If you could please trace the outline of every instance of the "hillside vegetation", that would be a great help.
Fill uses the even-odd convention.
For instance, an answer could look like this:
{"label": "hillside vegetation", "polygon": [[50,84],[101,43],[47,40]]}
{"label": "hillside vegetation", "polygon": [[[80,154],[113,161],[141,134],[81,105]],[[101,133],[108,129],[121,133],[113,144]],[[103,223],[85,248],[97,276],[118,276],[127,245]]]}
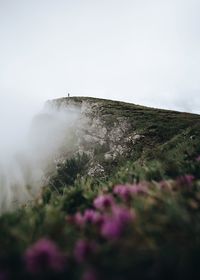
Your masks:
{"label": "hillside vegetation", "polygon": [[184,172],[191,172],[193,160],[200,154],[200,115],[150,108],[127,103],[100,99],[80,97],[58,99],[53,101],[54,106],[62,106],[66,107],[72,105],[82,108],[82,115],[89,119],[84,128],[84,137],[80,141],[79,145],[83,146],[82,152],[89,155],[89,161],[94,165],[101,165],[101,172],[97,173],[98,177],[104,177],[109,176],[128,162],[133,163],[137,166],[145,166],[150,161],[160,161],[160,169],[165,177],[173,177]]}
{"label": "hillside vegetation", "polygon": [[[49,102],[50,106],[61,107],[74,106],[81,109],[80,132],[75,130],[73,153],[65,153],[54,172],[49,176],[46,184],[35,200],[23,205],[15,212],[3,214],[0,218],[0,279],[50,279],[81,279],[85,280],[106,279],[197,279],[200,274],[199,262],[200,254],[200,116],[192,114],[149,108],[132,104],[107,100],[82,97],[73,97],[54,100]],[[76,135],[81,135],[77,142]]]}

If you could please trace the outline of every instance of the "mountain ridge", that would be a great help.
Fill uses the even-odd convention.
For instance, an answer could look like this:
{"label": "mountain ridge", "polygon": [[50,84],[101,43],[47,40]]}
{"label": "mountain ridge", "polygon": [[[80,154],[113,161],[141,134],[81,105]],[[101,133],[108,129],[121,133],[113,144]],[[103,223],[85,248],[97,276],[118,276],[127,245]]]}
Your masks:
{"label": "mountain ridge", "polygon": [[200,152],[198,144],[200,125],[200,115],[161,109],[156,109],[124,102],[87,97],[65,97],[46,102],[49,105],[58,108],[66,108],[73,106],[80,109],[82,119],[86,120],[84,124],[79,126],[75,134],[83,135],[79,138],[78,149],[74,152],[80,155],[84,153],[89,156],[90,160],[88,174],[92,176],[109,176],[115,167],[119,167],[121,163],[129,160],[133,162],[137,162],[142,165],[149,160],[156,160],[159,158],[161,162],[168,161],[167,157],[169,152],[174,150],[175,155],[177,152],[177,146],[184,146],[182,152],[178,153],[181,163],[184,164],[184,153],[187,153],[188,145],[191,147],[190,156],[197,157]]}

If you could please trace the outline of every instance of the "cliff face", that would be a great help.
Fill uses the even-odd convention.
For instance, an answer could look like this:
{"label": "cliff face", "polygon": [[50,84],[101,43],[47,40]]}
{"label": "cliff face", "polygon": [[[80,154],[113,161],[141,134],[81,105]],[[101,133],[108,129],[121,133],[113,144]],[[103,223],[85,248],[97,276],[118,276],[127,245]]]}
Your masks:
{"label": "cliff face", "polygon": [[[71,151],[67,152],[63,150],[63,154],[57,158],[57,162],[62,163],[65,159],[78,154],[80,155],[85,154],[89,157],[89,162],[88,175],[94,176],[98,175],[103,176],[110,171],[106,168],[112,168],[120,160],[130,158],[130,155],[133,154],[135,144],[139,142],[144,137],[141,132],[140,132],[135,129],[127,116],[123,114],[123,106],[119,109],[121,105],[117,102],[88,98],[62,98],[64,99],[59,99],[48,102],[47,106],[48,106],[58,109],[75,110],[80,111],[80,116],[72,131],[74,141],[71,147]],[[118,115],[118,109],[122,113]],[[114,113],[112,109],[116,110]]]}
{"label": "cliff face", "polygon": [[70,131],[73,142],[69,150],[69,145],[63,146],[62,151],[57,158],[57,163],[63,163],[66,159],[78,155],[86,154],[89,158],[88,175],[95,176],[101,176],[103,177],[113,171],[115,167],[128,160],[134,162],[136,161],[143,165],[147,159],[157,159],[158,157],[163,160],[169,151],[178,155],[182,159],[186,156],[188,144],[190,147],[190,156],[196,156],[200,151],[198,145],[200,133],[200,116],[186,113],[181,113],[172,111],[149,108],[132,104],[114,101],[100,99],[81,97],[72,97],[70,98],[64,98],[48,101],[46,105],[58,110],[68,110],[80,112],[79,116]]}

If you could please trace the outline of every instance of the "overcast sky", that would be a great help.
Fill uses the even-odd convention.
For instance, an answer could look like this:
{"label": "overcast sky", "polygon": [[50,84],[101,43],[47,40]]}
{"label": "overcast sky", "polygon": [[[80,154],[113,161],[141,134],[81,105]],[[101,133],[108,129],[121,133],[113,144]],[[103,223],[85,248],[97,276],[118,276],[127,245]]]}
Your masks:
{"label": "overcast sky", "polygon": [[9,102],[14,106],[21,106],[21,115],[26,105],[29,111],[33,110],[47,99],[64,96],[68,91],[73,95],[80,95],[122,100],[140,104],[200,113],[200,0],[195,0],[0,0],[0,111],[9,109],[5,106]]}

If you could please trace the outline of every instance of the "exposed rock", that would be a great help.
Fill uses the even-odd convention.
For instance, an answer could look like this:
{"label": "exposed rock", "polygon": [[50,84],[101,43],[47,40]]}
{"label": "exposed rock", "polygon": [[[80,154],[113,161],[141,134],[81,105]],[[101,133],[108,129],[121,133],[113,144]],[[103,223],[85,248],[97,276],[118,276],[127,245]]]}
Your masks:
{"label": "exposed rock", "polygon": [[[99,102],[90,102],[83,100],[79,102],[75,102],[74,98],[65,98],[50,102],[50,105],[56,106],[58,108],[64,108],[68,109],[79,108],[80,112],[80,117],[75,128],[74,135],[75,133],[77,142],[76,153],[81,155],[84,153],[88,155],[90,159],[90,165],[91,167],[88,173],[90,176],[94,176],[97,174],[102,174],[106,171],[103,166],[105,161],[109,161],[116,160],[118,157],[127,155],[130,151],[130,149],[134,149],[135,144],[142,136],[132,129],[132,127],[128,118],[122,117],[118,117],[110,125],[109,120],[114,116],[111,114],[105,114],[102,112],[103,108]],[[96,159],[96,153],[102,155],[101,159]]]}
{"label": "exposed rock", "polygon": [[105,171],[103,166],[98,163],[93,163],[93,167],[90,168],[88,172],[88,175],[92,176],[96,176],[98,175],[102,176],[103,175]]}

